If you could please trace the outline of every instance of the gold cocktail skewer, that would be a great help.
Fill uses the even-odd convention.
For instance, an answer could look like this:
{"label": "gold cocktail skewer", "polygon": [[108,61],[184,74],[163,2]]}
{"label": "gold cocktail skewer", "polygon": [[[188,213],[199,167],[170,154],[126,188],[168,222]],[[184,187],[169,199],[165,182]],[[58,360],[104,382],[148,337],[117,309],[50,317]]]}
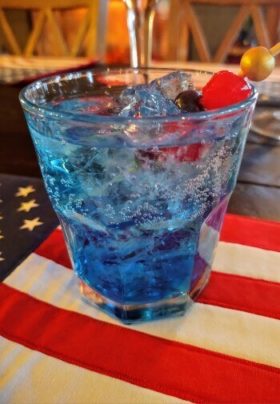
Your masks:
{"label": "gold cocktail skewer", "polygon": [[240,62],[241,71],[240,71],[239,75],[247,78],[253,81],[259,81],[263,80],[269,76],[272,72],[275,66],[275,56],[280,53],[280,42],[269,49],[265,47],[261,46],[251,48],[246,51],[243,55]]}
{"label": "gold cocktail skewer", "polygon": [[273,57],[274,56],[275,56],[279,54],[280,52],[280,42],[279,42],[271,48],[270,47],[269,51]]}

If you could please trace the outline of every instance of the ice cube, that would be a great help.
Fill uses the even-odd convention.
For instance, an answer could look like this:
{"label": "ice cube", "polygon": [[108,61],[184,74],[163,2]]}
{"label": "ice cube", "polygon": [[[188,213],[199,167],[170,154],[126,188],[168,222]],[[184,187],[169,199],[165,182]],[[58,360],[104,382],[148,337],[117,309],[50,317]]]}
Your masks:
{"label": "ice cube", "polygon": [[130,87],[124,90],[120,95],[118,100],[120,107],[119,116],[126,117],[144,117],[159,116],[176,115],[180,114],[180,111],[175,104],[171,100],[166,98],[158,89],[153,86],[139,85],[140,86]]}
{"label": "ice cube", "polygon": [[150,83],[150,87],[161,92],[165,97],[171,100],[175,100],[176,97],[183,91],[194,87],[191,80],[191,74],[183,71],[175,71],[158,79],[154,80]]}

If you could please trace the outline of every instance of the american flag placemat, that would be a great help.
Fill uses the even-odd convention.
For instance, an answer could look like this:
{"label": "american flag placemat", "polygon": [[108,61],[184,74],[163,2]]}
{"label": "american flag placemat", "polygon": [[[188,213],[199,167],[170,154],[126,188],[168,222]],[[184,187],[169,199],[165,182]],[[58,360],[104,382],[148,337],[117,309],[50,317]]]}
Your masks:
{"label": "american flag placemat", "polygon": [[46,74],[50,74],[53,70],[48,69],[48,68],[35,69],[33,68],[29,69],[23,68],[19,69],[4,68],[0,68],[0,82],[6,84],[12,84],[19,83],[25,80],[32,80],[33,78],[40,77]]}
{"label": "american flag placemat", "polygon": [[195,402],[260,403],[279,402],[280,394],[280,223],[265,221],[227,214],[217,251],[214,267],[209,284],[199,299],[183,318],[172,319],[133,326],[124,326],[87,304],[80,298],[78,284],[71,268],[61,231],[57,229],[7,277],[0,286],[0,383],[1,399],[3,403],[96,403],[100,404],[117,403],[141,404]]}
{"label": "american flag placemat", "polygon": [[0,174],[0,281],[2,280],[46,238],[58,225],[58,220],[51,206],[41,179],[28,177],[4,174]]}
{"label": "american flag placemat", "polygon": [[99,63],[95,60],[91,58],[81,57],[61,57],[57,58],[53,57],[25,57],[10,55],[0,55],[0,83],[7,84],[27,84],[32,81],[46,77],[55,74],[65,73],[82,69],[98,67]]}

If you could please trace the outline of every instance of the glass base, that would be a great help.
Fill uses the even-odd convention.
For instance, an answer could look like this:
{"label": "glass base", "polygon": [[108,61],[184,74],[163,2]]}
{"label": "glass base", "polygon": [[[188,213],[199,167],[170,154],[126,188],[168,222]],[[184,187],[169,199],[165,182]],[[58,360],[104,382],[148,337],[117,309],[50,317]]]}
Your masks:
{"label": "glass base", "polygon": [[166,318],[182,316],[193,303],[193,299],[197,298],[200,293],[208,282],[210,275],[210,270],[206,271],[190,294],[185,294],[172,298],[151,303],[143,304],[136,304],[126,305],[115,302],[103,296],[82,281],[80,281],[80,290],[82,295],[86,302],[93,305],[125,324],[131,324]]}

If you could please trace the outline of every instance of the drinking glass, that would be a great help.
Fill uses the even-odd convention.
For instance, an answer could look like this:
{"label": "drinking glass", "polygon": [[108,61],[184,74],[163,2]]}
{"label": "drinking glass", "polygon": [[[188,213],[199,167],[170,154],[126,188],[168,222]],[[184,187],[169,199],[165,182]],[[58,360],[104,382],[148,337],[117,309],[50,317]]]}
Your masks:
{"label": "drinking glass", "polygon": [[[112,112],[112,96],[128,86],[159,78],[169,73],[164,69],[107,69],[94,71],[85,71],[50,77],[34,83],[22,90],[20,99],[37,153],[45,185],[51,201],[60,221],[74,270],[80,281],[82,293],[88,301],[125,323],[129,323],[182,315],[207,283],[226,208],[234,188],[256,99],[255,92],[246,100],[236,105],[213,111],[180,114],[175,116],[126,118]],[[209,80],[210,74],[192,70],[192,78],[196,88],[200,88]]]}
{"label": "drinking glass", "polygon": [[152,50],[152,31],[155,12],[155,7],[159,0],[123,0],[127,8],[127,22],[130,44],[130,56],[131,66],[135,68],[140,67],[148,66],[150,65]]}

